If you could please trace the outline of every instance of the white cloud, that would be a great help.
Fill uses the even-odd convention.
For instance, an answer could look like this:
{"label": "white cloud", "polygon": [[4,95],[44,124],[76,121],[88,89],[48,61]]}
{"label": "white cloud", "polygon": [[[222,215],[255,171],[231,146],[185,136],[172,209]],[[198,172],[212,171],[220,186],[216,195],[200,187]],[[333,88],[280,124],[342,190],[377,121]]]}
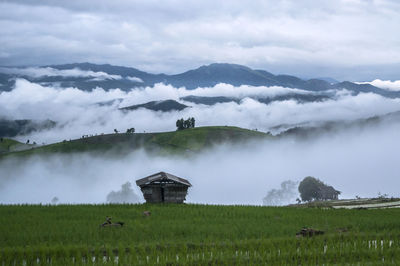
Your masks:
{"label": "white cloud", "polygon": [[137,77],[134,77],[128,76],[125,78],[131,81],[136,82],[143,83],[143,80]]}
{"label": "white cloud", "polygon": [[[367,130],[346,131],[335,135],[329,135],[313,139],[312,141],[290,141],[260,142],[234,148],[226,146],[200,153],[193,157],[185,158],[150,156],[140,151],[122,157],[106,154],[95,156],[83,154],[56,155],[49,157],[32,157],[19,160],[0,160],[1,173],[0,182],[0,203],[49,203],[54,196],[58,197],[61,203],[104,203],[107,195],[111,190],[118,190],[122,184],[128,181],[134,184],[135,180],[160,171],[165,171],[189,179],[193,186],[189,190],[186,202],[195,203],[222,204],[249,204],[262,205],[262,199],[270,189],[278,187],[283,180],[294,180],[299,181],[306,176],[312,175],[342,191],[342,198],[377,196],[379,192],[399,197],[398,159],[400,155],[400,143],[398,139],[399,124],[367,128]],[[143,199],[142,194],[137,186],[133,186],[136,193]]]}
{"label": "white cloud", "polygon": [[370,84],[377,87],[388,90],[395,91],[400,91],[400,80],[392,81],[388,80],[384,80],[376,79],[370,82],[357,82],[360,84]]}
{"label": "white cloud", "polygon": [[[114,128],[124,132],[127,128],[135,127],[137,132],[164,131],[175,130],[175,121],[182,117],[195,117],[197,126],[218,125],[232,125],[252,129],[256,128],[263,131],[268,131],[273,127],[283,124],[295,124],[309,121],[313,122],[339,120],[350,120],[369,117],[400,110],[399,99],[390,99],[370,93],[354,96],[347,94],[338,94],[337,99],[320,102],[299,103],[293,100],[273,102],[267,105],[250,98],[244,98],[240,103],[230,102],[209,106],[186,103],[192,108],[164,113],[143,109],[127,112],[120,112],[118,108],[155,100],[176,99],[191,94],[206,96],[219,95],[235,96],[262,95],[274,95],[278,93],[291,93],[292,89],[276,87],[259,87],[245,86],[235,87],[221,83],[213,88],[202,88],[191,90],[158,84],[153,87],[147,87],[126,92],[117,89],[108,91],[98,88],[90,92],[72,88],[63,89],[43,86],[23,80],[17,80],[15,89],[9,92],[1,92],[0,97],[0,113],[11,119],[50,119],[58,122],[60,126],[52,130],[33,133],[28,136],[20,136],[21,140],[31,139],[39,143],[46,143],[78,138],[85,134],[96,134],[113,132]],[[110,105],[97,105],[96,103],[111,101],[115,99],[122,99]]]}
{"label": "white cloud", "polygon": [[37,67],[15,68],[11,68],[1,67],[0,72],[5,73],[24,75],[36,78],[47,76],[52,77],[52,76],[73,77],[91,77],[95,80],[118,79],[123,78],[119,75],[112,75],[101,71],[97,72],[84,70],[77,68],[61,70],[48,67]]}
{"label": "white cloud", "polygon": [[[56,195],[62,203],[103,203],[110,190],[118,190],[123,183],[163,170],[189,179],[193,185],[186,200],[193,203],[232,204],[262,204],[262,199],[270,189],[278,187],[283,180],[299,180],[310,174],[344,192],[342,197],[367,196],[376,196],[378,192],[398,196],[399,179],[397,173],[400,147],[398,140],[399,123],[394,123],[353,130],[349,128],[340,133],[330,134],[307,141],[293,141],[289,139],[274,142],[254,143],[249,146],[236,148],[223,146],[190,158],[154,157],[139,151],[119,159],[105,153],[101,156],[81,155],[24,158],[20,161],[0,159],[0,203],[47,203]],[[137,103],[161,99],[175,99],[193,93],[204,96],[221,95],[237,96],[256,95],[274,95],[281,93],[291,93],[292,89],[273,87],[232,86],[221,83],[212,88],[201,88],[191,91],[161,84],[127,92],[116,89],[108,91],[98,88],[90,92],[69,88],[63,89],[43,86],[20,79],[16,81],[16,88],[9,92],[0,92],[0,114],[16,119],[51,119],[59,122],[60,127],[19,137],[19,139],[46,143],[80,137],[84,134],[109,133],[115,128],[122,131],[134,126],[137,132],[175,130],[175,119],[194,116],[198,126],[213,125],[233,125],[248,128],[256,128],[265,131],[276,125],[337,120],[353,120],[400,110],[399,99],[390,99],[370,93],[354,95],[338,93],[337,99],[322,102],[300,103],[293,101],[279,101],[266,105],[248,97],[239,103],[225,103],[212,106],[196,105],[179,112],[162,113],[142,109],[123,113],[117,109],[129,101]],[[110,105],[99,105],[95,103],[123,98],[123,103],[116,102]],[[135,192],[141,196],[140,191],[135,185]],[[226,190],[221,193],[221,186]],[[116,178],[110,179],[111,174]],[[216,185],[210,187],[211,182]]]}

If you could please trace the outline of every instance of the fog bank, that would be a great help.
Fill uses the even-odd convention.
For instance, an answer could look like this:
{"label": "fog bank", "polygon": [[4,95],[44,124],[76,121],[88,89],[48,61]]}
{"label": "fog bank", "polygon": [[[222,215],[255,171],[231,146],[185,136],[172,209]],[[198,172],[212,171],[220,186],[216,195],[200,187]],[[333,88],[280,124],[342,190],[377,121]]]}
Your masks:
{"label": "fog bank", "polygon": [[134,152],[123,158],[117,158],[106,155],[96,156],[87,154],[56,155],[49,157],[40,157],[24,158],[19,160],[8,159],[0,161],[1,176],[0,181],[0,203],[49,203],[54,196],[58,197],[61,203],[103,203],[111,190],[118,191],[124,183],[131,182],[135,193],[143,200],[142,194],[135,184],[135,180],[160,171],[165,171],[190,180],[192,184],[187,199],[187,203],[230,204],[247,204],[260,205],[269,190],[280,187],[281,182],[287,180],[299,181],[306,176],[314,176],[342,191],[341,198],[353,198],[357,195],[363,197],[377,196],[378,192],[392,196],[400,196],[398,189],[400,182],[398,167],[398,159],[400,155],[400,144],[398,140],[399,124],[392,124],[362,130],[358,129],[339,133],[334,135],[330,134],[308,141],[289,139],[250,144],[244,147],[223,146],[199,154],[193,158],[151,157],[142,151]]}
{"label": "fog bank", "polygon": [[[187,90],[183,88],[175,88],[169,85],[157,84],[153,87],[146,87],[125,92],[118,89],[106,91],[101,88],[88,92],[73,88],[47,87],[21,79],[16,81],[16,87],[12,91],[0,93],[0,115],[8,119],[30,119],[43,120],[50,119],[59,123],[56,128],[18,137],[22,141],[29,139],[38,143],[50,143],[70,139],[75,139],[87,134],[111,133],[115,129],[125,133],[127,128],[135,128],[136,132],[175,131],[175,121],[182,117],[195,117],[197,126],[224,125],[236,126],[264,131],[270,131],[273,127],[284,124],[296,124],[306,122],[349,120],[364,118],[400,110],[400,100],[387,98],[371,93],[363,93],[355,96],[346,91],[336,91],[334,99],[323,101],[301,103],[294,100],[275,101],[267,105],[249,97],[270,97],[294,93],[311,93],[295,89],[276,87],[264,87],[242,86],[236,87],[226,84],[219,84],[211,88],[199,88],[195,90]],[[170,99],[179,100],[179,98],[187,95],[208,96],[223,96],[243,98],[239,103],[233,102],[216,104],[212,106],[183,102],[191,107],[181,111],[159,112],[143,109],[127,112],[121,112],[118,108],[150,101]]]}

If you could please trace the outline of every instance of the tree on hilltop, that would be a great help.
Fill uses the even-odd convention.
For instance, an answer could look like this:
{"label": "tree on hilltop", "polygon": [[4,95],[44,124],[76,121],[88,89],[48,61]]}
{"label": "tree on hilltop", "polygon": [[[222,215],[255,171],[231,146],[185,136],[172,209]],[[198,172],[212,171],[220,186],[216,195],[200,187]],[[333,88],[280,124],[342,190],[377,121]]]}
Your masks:
{"label": "tree on hilltop", "polygon": [[135,128],[128,128],[126,132],[126,133],[130,134],[135,133]]}
{"label": "tree on hilltop", "polygon": [[185,129],[194,128],[195,126],[195,121],[194,117],[189,117],[189,118],[185,120],[182,118],[177,120],[176,123],[177,130],[181,130]]}

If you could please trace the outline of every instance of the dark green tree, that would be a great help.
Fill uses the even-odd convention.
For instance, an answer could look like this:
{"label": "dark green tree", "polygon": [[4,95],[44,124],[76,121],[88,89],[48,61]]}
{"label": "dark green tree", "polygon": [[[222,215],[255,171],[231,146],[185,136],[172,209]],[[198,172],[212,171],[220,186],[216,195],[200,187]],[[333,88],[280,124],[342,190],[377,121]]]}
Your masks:
{"label": "dark green tree", "polygon": [[337,199],[338,195],[342,192],[336,190],[331,186],[329,186],[325,184],[320,180],[314,177],[308,176],[303,179],[300,183],[298,188],[302,201],[323,200]]}
{"label": "dark green tree", "polygon": [[185,129],[194,128],[195,126],[195,119],[193,117],[189,117],[189,118],[185,120],[182,118],[177,120],[176,123],[177,130],[181,130]]}
{"label": "dark green tree", "polygon": [[135,128],[131,128],[127,129],[126,133],[131,134],[135,132]]}
{"label": "dark green tree", "polygon": [[184,128],[184,121],[182,117],[180,120],[179,118],[176,122],[176,124],[177,130],[183,130]]}
{"label": "dark green tree", "polygon": [[188,119],[186,120],[184,120],[184,129],[186,129],[190,128],[190,120]]}
{"label": "dark green tree", "polygon": [[300,183],[298,188],[302,201],[311,201],[317,199],[318,199],[318,192],[322,182],[314,177],[308,176],[303,179]]}

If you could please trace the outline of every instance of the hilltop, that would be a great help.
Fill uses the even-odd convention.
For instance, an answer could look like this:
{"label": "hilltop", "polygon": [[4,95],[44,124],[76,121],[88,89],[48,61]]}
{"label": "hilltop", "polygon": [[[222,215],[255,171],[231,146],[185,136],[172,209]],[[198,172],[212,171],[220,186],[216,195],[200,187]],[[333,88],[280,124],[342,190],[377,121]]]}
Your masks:
{"label": "hilltop", "polygon": [[210,126],[208,127],[201,127],[176,131],[152,133],[126,133],[108,134],[86,137],[69,141],[65,140],[57,143],[36,147],[31,147],[27,150],[16,152],[3,153],[3,156],[18,155],[48,154],[59,153],[86,152],[100,152],[108,151],[123,155],[135,150],[143,149],[149,152],[161,155],[180,154],[194,154],[199,151],[204,150],[218,144],[228,143],[233,144],[237,144],[244,143],[250,140],[268,138],[273,137],[269,134],[236,127],[224,126]]}

